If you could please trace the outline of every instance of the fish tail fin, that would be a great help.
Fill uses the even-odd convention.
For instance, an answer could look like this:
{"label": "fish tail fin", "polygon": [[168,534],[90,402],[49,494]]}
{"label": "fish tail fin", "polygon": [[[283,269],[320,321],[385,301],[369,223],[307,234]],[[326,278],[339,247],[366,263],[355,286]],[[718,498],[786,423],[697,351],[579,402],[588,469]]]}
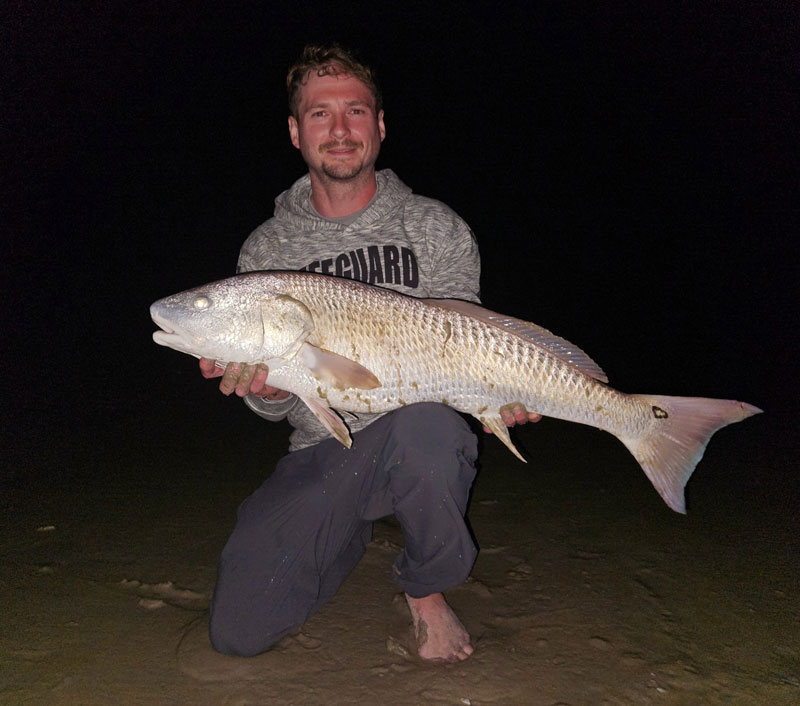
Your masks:
{"label": "fish tail fin", "polygon": [[753,405],[733,400],[645,395],[631,395],[651,406],[658,424],[640,437],[619,437],[639,463],[655,488],[669,507],[680,513],[686,514],[684,488],[696,466],[699,462],[712,435],[721,428],[729,424],[741,421],[762,411]]}

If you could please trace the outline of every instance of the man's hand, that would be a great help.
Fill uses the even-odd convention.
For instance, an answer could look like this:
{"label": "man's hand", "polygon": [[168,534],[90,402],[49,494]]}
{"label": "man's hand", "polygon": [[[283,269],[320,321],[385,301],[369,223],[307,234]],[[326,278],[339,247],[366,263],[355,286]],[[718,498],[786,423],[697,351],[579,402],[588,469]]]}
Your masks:
{"label": "man's hand", "polygon": [[[525,424],[529,422],[538,422],[541,418],[540,414],[533,412],[528,412],[524,405],[518,402],[505,405],[500,408],[501,417],[506,426],[511,427],[520,424]],[[484,425],[483,430],[487,433],[493,433],[490,429]]]}
{"label": "man's hand", "polygon": [[251,394],[257,397],[264,398],[275,401],[285,399],[291,394],[286,391],[265,384],[269,371],[265,364],[252,365],[232,362],[228,363],[224,371],[216,365],[216,361],[205,358],[199,358],[199,364],[202,376],[208,379],[222,377],[219,388],[221,392],[227,396],[234,392],[240,397]]}

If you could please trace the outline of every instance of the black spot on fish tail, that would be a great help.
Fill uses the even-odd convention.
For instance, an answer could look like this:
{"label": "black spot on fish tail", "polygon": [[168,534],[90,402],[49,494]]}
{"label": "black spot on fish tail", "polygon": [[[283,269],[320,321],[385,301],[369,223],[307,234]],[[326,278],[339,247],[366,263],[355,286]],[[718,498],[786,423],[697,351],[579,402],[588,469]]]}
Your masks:
{"label": "black spot on fish tail", "polygon": [[652,406],[652,410],[655,418],[660,419],[665,419],[669,417],[668,413],[663,409],[657,406]]}

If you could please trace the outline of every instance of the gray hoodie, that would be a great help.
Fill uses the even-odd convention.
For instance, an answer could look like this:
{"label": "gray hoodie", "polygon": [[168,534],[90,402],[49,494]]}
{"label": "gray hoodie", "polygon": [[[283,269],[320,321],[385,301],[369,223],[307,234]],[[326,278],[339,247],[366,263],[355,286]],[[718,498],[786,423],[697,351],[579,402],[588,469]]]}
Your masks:
{"label": "gray hoodie", "polygon": [[[359,212],[343,219],[325,219],[312,207],[310,177],[306,175],[277,197],[274,216],[255,230],[241,247],[237,272],[260,270],[297,270],[317,272],[359,280],[419,297],[456,298],[478,302],[480,267],[477,244],[468,226],[453,210],[441,202],[415,194],[389,169],[376,172],[377,192],[371,202]],[[274,402],[248,396],[244,400],[254,412],[272,421],[287,417],[294,429],[290,441],[290,451],[303,448],[329,437],[329,433],[303,403],[293,396],[284,401]],[[347,415],[345,420],[352,432],[362,429],[381,414],[360,414],[356,420]]]}

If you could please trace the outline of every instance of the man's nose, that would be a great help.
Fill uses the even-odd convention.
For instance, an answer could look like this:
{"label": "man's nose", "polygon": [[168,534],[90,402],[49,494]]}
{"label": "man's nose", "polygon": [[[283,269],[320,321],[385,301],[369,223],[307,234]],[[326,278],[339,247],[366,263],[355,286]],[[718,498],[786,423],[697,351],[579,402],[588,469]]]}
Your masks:
{"label": "man's nose", "polygon": [[331,133],[334,137],[339,138],[346,136],[349,132],[349,128],[345,114],[341,113],[336,113],[333,117],[333,121],[331,127]]}

